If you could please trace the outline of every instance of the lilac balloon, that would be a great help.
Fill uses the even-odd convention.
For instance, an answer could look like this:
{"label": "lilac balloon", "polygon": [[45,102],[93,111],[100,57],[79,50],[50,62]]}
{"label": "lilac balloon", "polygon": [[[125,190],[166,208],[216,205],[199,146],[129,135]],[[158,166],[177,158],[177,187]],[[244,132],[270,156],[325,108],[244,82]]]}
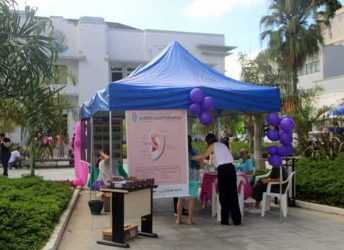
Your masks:
{"label": "lilac balloon", "polygon": [[293,139],[291,134],[285,132],[281,132],[283,133],[280,133],[279,138],[281,144],[286,145],[290,145],[291,141],[292,143],[292,139]]}
{"label": "lilac balloon", "polygon": [[199,104],[203,101],[204,97],[203,91],[202,90],[198,88],[195,88],[190,91],[190,97],[191,101],[195,103],[199,103]]}
{"label": "lilac balloon", "polygon": [[282,165],[282,161],[281,157],[277,155],[273,155],[272,157],[271,155],[271,165],[274,167],[280,167]]}
{"label": "lilac balloon", "polygon": [[279,126],[280,120],[280,118],[278,114],[276,113],[269,113],[266,118],[266,122],[267,121],[269,125],[275,126]]}
{"label": "lilac balloon", "polygon": [[267,132],[267,136],[269,140],[274,141],[278,141],[279,139],[279,134],[277,130],[273,129],[269,129]]}
{"label": "lilac balloon", "polygon": [[215,104],[214,99],[212,97],[206,96],[202,102],[201,107],[202,105],[202,109],[206,111],[210,111],[214,110]]}
{"label": "lilac balloon", "polygon": [[204,111],[206,112],[202,112],[199,117],[199,120],[201,124],[205,126],[209,126],[213,121],[212,115],[208,112]]}
{"label": "lilac balloon", "polygon": [[278,149],[277,146],[269,146],[267,150],[270,155],[274,155],[278,153]]}
{"label": "lilac balloon", "polygon": [[201,114],[202,110],[201,106],[197,103],[194,103],[190,105],[189,110],[192,115],[197,115]]}
{"label": "lilac balloon", "polygon": [[283,118],[282,118],[280,123],[280,127],[283,131],[288,133],[292,132],[293,129],[295,125],[295,123],[291,117],[285,117]]}

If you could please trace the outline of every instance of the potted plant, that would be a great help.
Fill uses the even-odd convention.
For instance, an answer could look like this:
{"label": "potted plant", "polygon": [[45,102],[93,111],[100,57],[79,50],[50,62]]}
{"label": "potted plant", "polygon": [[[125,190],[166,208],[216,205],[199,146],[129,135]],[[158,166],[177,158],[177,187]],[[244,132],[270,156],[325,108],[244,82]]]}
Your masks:
{"label": "potted plant", "polygon": [[89,207],[91,212],[91,215],[100,215],[103,208],[104,203],[103,200],[96,199],[92,199],[92,191],[94,191],[94,196],[96,197],[95,193],[96,195],[97,190],[99,190],[100,186],[104,185],[104,183],[102,180],[95,182],[92,186],[90,190],[90,199],[88,202]]}

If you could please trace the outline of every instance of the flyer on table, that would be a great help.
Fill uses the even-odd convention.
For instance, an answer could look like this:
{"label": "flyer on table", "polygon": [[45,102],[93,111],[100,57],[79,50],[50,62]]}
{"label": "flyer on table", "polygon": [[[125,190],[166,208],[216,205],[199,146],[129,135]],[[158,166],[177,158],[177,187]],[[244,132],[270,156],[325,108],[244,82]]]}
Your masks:
{"label": "flyer on table", "polygon": [[156,197],[163,197],[188,196],[188,160],[187,137],[187,115],[186,110],[139,110],[137,111],[126,111],[127,141],[127,154],[129,175],[141,178],[155,178],[155,183],[159,186],[154,195]]}

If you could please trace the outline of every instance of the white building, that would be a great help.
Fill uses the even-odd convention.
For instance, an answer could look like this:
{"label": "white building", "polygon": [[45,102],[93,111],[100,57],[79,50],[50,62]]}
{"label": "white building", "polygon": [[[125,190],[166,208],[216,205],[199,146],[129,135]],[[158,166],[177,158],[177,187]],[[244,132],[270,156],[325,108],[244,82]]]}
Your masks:
{"label": "white building", "polygon": [[306,88],[310,88],[317,85],[323,88],[323,90],[320,94],[318,103],[318,107],[325,105],[338,105],[344,97],[344,7],[337,11],[335,16],[331,22],[331,29],[324,29],[324,44],[321,48],[318,56],[315,57],[308,60],[303,70],[299,72],[299,87]]}
{"label": "white building", "polygon": [[[69,68],[76,78],[77,86],[67,85],[63,91],[72,97],[73,102],[76,107],[80,107],[84,102],[88,100],[99,90],[106,87],[109,82],[115,81],[127,76],[139,65],[148,62],[164,49],[170,42],[175,40],[179,42],[188,50],[199,59],[224,74],[225,68],[225,58],[230,50],[236,48],[231,46],[225,46],[225,37],[221,34],[212,34],[155,30],[142,30],[118,23],[109,22],[105,22],[103,18],[95,17],[81,17],[79,20],[53,16],[55,17],[50,17],[55,29],[61,33],[66,44],[61,55],[59,56],[58,65],[63,65]],[[70,112],[68,115],[68,135],[72,136],[74,132],[75,122],[78,119]],[[19,132],[11,135],[14,142],[20,142]]]}

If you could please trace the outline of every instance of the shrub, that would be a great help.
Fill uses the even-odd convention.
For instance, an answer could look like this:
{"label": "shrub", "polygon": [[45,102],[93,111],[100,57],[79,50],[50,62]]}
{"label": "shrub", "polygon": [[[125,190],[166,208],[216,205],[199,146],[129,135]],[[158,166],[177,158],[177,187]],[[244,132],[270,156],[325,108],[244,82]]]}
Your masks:
{"label": "shrub", "polygon": [[343,167],[344,159],[344,154],[340,154],[334,160],[303,158],[297,161],[296,171],[296,196],[300,199],[323,204],[344,207],[344,165]]}
{"label": "shrub", "polygon": [[52,181],[46,181],[39,177],[26,176],[19,179],[9,179],[4,177],[0,177],[0,242],[0,249],[5,249],[9,250],[14,249],[19,250],[38,249],[42,248],[50,236],[62,213],[66,207],[70,199],[72,192],[69,186]]}
{"label": "shrub", "polygon": [[[249,144],[244,142],[236,141],[232,141],[230,145],[231,145],[231,152],[233,156],[234,159],[239,159],[240,156],[239,151],[240,153],[240,149],[244,148],[248,149],[249,148]],[[207,145],[204,141],[200,141],[196,142],[193,142],[193,146],[196,151],[200,153],[201,153],[205,152],[208,146]]]}

